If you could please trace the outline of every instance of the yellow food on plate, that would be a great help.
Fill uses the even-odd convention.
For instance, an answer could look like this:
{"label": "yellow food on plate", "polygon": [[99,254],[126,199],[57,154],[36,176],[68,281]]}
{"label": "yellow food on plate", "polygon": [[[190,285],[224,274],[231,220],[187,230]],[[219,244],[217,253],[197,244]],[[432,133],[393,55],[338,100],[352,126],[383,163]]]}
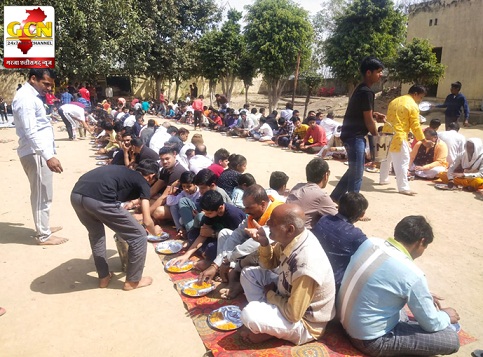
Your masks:
{"label": "yellow food on plate", "polygon": [[184,291],[183,292],[187,295],[192,296],[196,296],[198,294],[197,290],[190,288],[186,288],[182,290]]}
{"label": "yellow food on plate", "polygon": [[171,250],[167,249],[162,249],[157,251],[160,253],[165,254],[171,254],[172,252]]}
{"label": "yellow food on plate", "polygon": [[181,267],[176,266],[176,265],[170,266],[166,269],[170,272],[185,272],[189,270],[193,267],[193,264],[188,264]]}
{"label": "yellow food on plate", "polygon": [[193,288],[198,289],[198,290],[207,288],[211,287],[211,284],[207,283],[208,282],[203,282],[200,284],[199,285],[196,281],[192,286]]}
{"label": "yellow food on plate", "polygon": [[224,318],[223,314],[219,311],[215,312],[213,312],[210,317],[210,321],[213,323],[215,323],[224,320]]}
{"label": "yellow food on plate", "polygon": [[237,327],[234,323],[230,322],[226,322],[228,323],[221,324],[217,324],[216,327],[221,330],[232,330],[237,328]]}

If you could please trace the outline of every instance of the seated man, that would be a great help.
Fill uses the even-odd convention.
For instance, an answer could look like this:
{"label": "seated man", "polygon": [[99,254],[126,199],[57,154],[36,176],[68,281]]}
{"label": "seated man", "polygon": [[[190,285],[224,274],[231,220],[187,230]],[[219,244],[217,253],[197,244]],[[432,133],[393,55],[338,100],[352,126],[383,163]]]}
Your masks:
{"label": "seated man", "polygon": [[285,202],[286,200],[287,188],[287,184],[289,179],[288,175],[281,171],[275,171],[271,173],[269,181],[269,187],[266,191],[268,195],[273,197],[275,200]]}
{"label": "seated man", "polygon": [[220,232],[218,236],[217,255],[210,267],[203,271],[199,277],[199,282],[207,281],[210,282],[218,272],[223,282],[229,282],[228,288],[220,290],[223,298],[231,299],[236,297],[242,290],[239,280],[242,264],[253,265],[252,256],[245,262],[239,261],[257,251],[259,244],[252,237],[257,231],[257,227],[254,222],[256,221],[258,225],[264,226],[269,219],[274,208],[283,203],[269,198],[262,186],[255,184],[246,189],[243,197],[243,201],[247,218],[234,230],[225,229]]}
{"label": "seated man", "polygon": [[288,149],[299,150],[300,146],[302,143],[308,129],[308,125],[302,123],[299,117],[295,116],[291,119],[294,125],[294,129],[288,145]]}
{"label": "seated man", "polygon": [[159,160],[159,154],[157,153],[146,145],[141,138],[134,138],[131,140],[131,144],[134,155],[134,165],[138,165],[142,160],[148,159],[155,160],[155,161]]}
{"label": "seated man", "polygon": [[304,210],[306,219],[305,227],[311,230],[321,217],[325,215],[333,215],[337,214],[337,207],[328,194],[322,189],[326,187],[328,182],[330,173],[328,163],[321,158],[318,157],[311,160],[306,167],[306,173],[307,183],[300,183],[293,187],[288,196],[286,202],[298,204]]}
{"label": "seated man", "polygon": [[[463,189],[472,192],[476,191],[483,188],[483,149],[482,140],[478,138],[471,138],[466,141],[465,147],[465,151],[459,155],[450,167],[447,174],[443,173],[439,176],[445,184],[446,182],[451,189],[454,185],[463,186]],[[449,126],[455,123],[451,123],[447,126]]]}
{"label": "seated man", "polygon": [[[159,227],[155,227],[149,212],[150,183],[154,180],[159,168],[158,162],[150,160],[145,160],[138,165],[136,172],[124,166],[114,165],[105,166],[92,170],[80,177],[73,189],[71,195],[71,203],[79,219],[88,231],[94,261],[99,278],[99,288],[106,288],[113,276],[109,269],[106,253],[106,239],[105,226],[109,227],[129,245],[126,279],[123,290],[131,290],[150,285],[152,281],[151,277],[142,276],[146,257],[147,247],[146,228],[150,234],[155,235],[162,232]],[[142,216],[146,229],[126,210],[121,207],[119,203],[130,200],[140,198],[141,202]]]}
{"label": "seated man", "polygon": [[151,198],[159,194],[160,194],[151,205],[150,210],[154,219],[159,220],[170,219],[172,218],[169,207],[166,207],[166,197],[170,194],[177,188],[181,174],[187,170],[180,164],[176,160],[176,149],[168,147],[162,147],[159,152],[160,161],[162,168],[159,173],[157,181],[151,186]]}
{"label": "seated man", "polygon": [[[394,238],[378,242],[367,240],[362,244],[353,256],[345,272],[337,299],[338,315],[354,346],[369,356],[399,356],[418,355],[425,356],[453,354],[459,350],[459,340],[457,334],[450,324],[455,323],[459,320],[459,316],[453,308],[441,308],[438,299],[432,297],[424,274],[412,261],[421,256],[435,237],[431,227],[423,216],[407,216],[396,225]],[[415,321],[409,321],[405,318],[401,319],[406,303],[414,316]]]}
{"label": "seated man", "polygon": [[213,164],[213,162],[209,157],[207,153],[207,149],[205,145],[204,144],[200,144],[195,147],[194,155],[193,157],[189,159],[189,169],[196,174],[201,170],[208,167]]}
{"label": "seated man", "polygon": [[203,214],[197,236],[185,253],[175,259],[174,263],[181,265],[189,259],[194,254],[200,249],[203,259],[197,262],[195,266],[197,269],[202,271],[208,268],[216,257],[217,249],[217,237],[220,231],[225,228],[235,230],[246,217],[245,213],[240,209],[229,203],[224,202],[223,196],[218,192],[214,190],[208,190],[200,199],[199,203]]}
{"label": "seated man", "polygon": [[289,119],[287,120],[283,118],[279,118],[278,122],[279,128],[277,135],[273,139],[273,140],[277,145],[282,147],[286,147],[289,145],[291,137],[292,137],[294,129],[294,125],[292,121]]}
{"label": "seated man", "polygon": [[447,125],[447,130],[443,132],[438,132],[439,139],[445,142],[448,148],[448,155],[447,160],[449,167],[454,162],[457,157],[461,155],[464,151],[464,147],[466,139],[463,135],[459,133],[460,126],[459,126],[458,122],[452,122]]}
{"label": "seated man", "polygon": [[300,150],[304,151],[311,154],[315,154],[319,152],[322,148],[326,146],[327,142],[325,130],[321,126],[317,125],[316,121],[316,117],[309,117],[309,121],[308,123],[309,127],[301,144],[300,145]]}
{"label": "seated man", "polygon": [[368,207],[368,202],[362,194],[354,192],[350,192],[343,195],[339,201],[338,212],[335,216],[329,215],[323,216],[312,229],[313,234],[316,236],[329,259],[333,270],[336,287],[336,294],[339,290],[343,276],[352,256],[363,242],[367,239],[366,235],[358,228],[353,224],[363,217]]}
{"label": "seated man", "polygon": [[227,135],[230,135],[242,137],[247,137],[249,134],[250,130],[252,130],[254,126],[254,124],[252,120],[247,117],[247,113],[245,112],[241,112],[240,114],[240,118],[235,125],[232,130],[227,133]]}
{"label": "seated man", "polygon": [[228,163],[229,163],[228,159],[230,155],[228,151],[226,149],[222,148],[215,152],[213,164],[212,164],[208,167],[216,176],[218,178],[224,170],[228,167]]}
{"label": "seated man", "polygon": [[166,204],[169,208],[178,233],[186,231],[185,230],[183,223],[181,219],[180,210],[179,204],[180,200],[185,198],[195,202],[199,199],[200,193],[198,187],[193,183],[195,175],[192,171],[186,171],[181,174],[179,181],[181,192],[176,191],[169,193],[166,199]]}
{"label": "seated man", "polygon": [[273,131],[271,127],[266,123],[266,119],[261,117],[259,126],[250,131],[250,135],[256,140],[263,142],[264,141],[268,141],[272,140],[273,135]]}
{"label": "seated man", "polygon": [[[304,213],[298,205],[282,204],[273,210],[268,226],[270,230],[270,237],[276,244],[271,244],[263,228],[256,224],[259,229],[253,239],[260,243],[259,252],[260,266],[245,268],[242,272],[241,283],[249,303],[242,311],[241,318],[248,331],[241,331],[242,337],[253,343],[259,343],[274,337],[286,340],[298,345],[319,339],[324,333],[328,322],[335,316],[335,290],[333,273],[327,257],[314,235],[304,227]],[[278,269],[276,273],[269,269]]]}
{"label": "seated man", "polygon": [[434,129],[426,128],[424,132],[425,140],[418,142],[414,147],[411,153],[410,157],[409,170],[414,172],[416,176],[427,179],[432,179],[438,176],[442,172],[446,171],[447,165],[446,159],[448,155],[448,150],[446,145],[443,141],[438,139],[438,134]]}

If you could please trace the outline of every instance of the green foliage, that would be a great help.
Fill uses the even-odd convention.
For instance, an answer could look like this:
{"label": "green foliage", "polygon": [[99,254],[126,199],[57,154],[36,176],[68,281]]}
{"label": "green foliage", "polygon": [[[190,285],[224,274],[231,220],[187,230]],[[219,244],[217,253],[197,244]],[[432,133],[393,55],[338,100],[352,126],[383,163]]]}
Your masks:
{"label": "green foliage", "polygon": [[432,51],[432,47],[427,39],[414,38],[411,43],[407,44],[398,50],[397,56],[392,64],[393,72],[390,76],[404,83],[409,83],[427,85],[437,84],[444,74],[444,66],[437,62],[436,54]]}
{"label": "green foliage", "polygon": [[396,55],[397,46],[404,41],[406,18],[402,12],[395,8],[392,0],[355,0],[343,10],[341,15],[336,17],[334,31],[325,42],[325,63],[330,66],[335,77],[353,84],[357,83],[360,77],[359,69],[360,63],[364,57],[371,55],[376,56],[384,62],[387,62]]}
{"label": "green foliage", "polygon": [[[159,76],[171,79],[184,79],[189,77],[195,69],[195,60],[193,43],[212,26],[218,14],[218,9],[214,0],[124,0],[120,1],[108,0],[39,0],[34,2],[23,0],[4,0],[4,5],[47,5],[54,6],[56,11],[56,59],[57,69],[61,77],[68,77],[72,79],[87,79],[99,74],[106,74],[120,73],[133,75],[138,74]],[[0,14],[3,20],[3,7],[1,7]]]}
{"label": "green foliage", "polygon": [[251,53],[253,62],[262,74],[269,87],[269,105],[270,109],[276,106],[287,77],[295,71],[298,56],[300,52],[301,64],[302,69],[311,55],[311,45],[313,37],[313,29],[308,17],[308,13],[295,3],[289,0],[256,0],[253,5],[247,7],[245,34],[249,53]]}
{"label": "green foliage", "polygon": [[310,71],[308,72],[303,72],[301,76],[306,84],[310,90],[315,87],[319,86],[322,82],[323,81],[323,77],[319,74],[315,72]]}

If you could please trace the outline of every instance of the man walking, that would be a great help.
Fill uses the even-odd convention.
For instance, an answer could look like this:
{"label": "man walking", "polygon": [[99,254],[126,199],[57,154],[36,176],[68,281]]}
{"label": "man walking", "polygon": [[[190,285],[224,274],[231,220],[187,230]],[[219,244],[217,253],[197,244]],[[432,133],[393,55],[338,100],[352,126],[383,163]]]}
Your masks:
{"label": "man walking", "polygon": [[382,185],[389,184],[389,173],[392,162],[396,176],[398,192],[405,195],[414,196],[415,192],[411,191],[409,185],[408,175],[410,156],[410,149],[408,141],[408,135],[410,130],[418,141],[424,140],[424,135],[420,125],[418,103],[420,103],[426,94],[426,90],[423,86],[417,85],[413,85],[409,90],[408,94],[394,99],[389,104],[386,121],[389,123],[384,125],[383,132],[390,133],[394,133],[393,139],[390,146],[387,160],[381,163],[380,175],[380,179],[379,183]]}
{"label": "man walking", "polygon": [[49,227],[49,221],[53,190],[53,172],[58,173],[64,172],[62,166],[56,156],[53,129],[49,119],[46,114],[44,103],[46,94],[51,90],[54,83],[55,73],[49,69],[30,69],[28,80],[17,92],[12,103],[12,108],[16,130],[19,140],[19,146],[17,150],[22,165],[29,180],[31,193],[30,197],[33,216],[36,229],[36,239],[40,245],[56,245],[65,243],[67,239],[51,235],[63,227]]}
{"label": "man walking", "polygon": [[382,122],[386,116],[373,111],[375,94],[370,87],[380,80],[384,66],[379,60],[373,57],[366,57],[361,64],[360,71],[363,77],[363,82],[357,86],[349,101],[347,109],[344,118],[342,128],[341,137],[347,152],[349,168],[342,177],[330,197],[337,203],[343,194],[347,192],[359,192],[361,186],[364,171],[365,155],[365,136],[370,132],[373,136],[377,136],[377,130],[374,119]]}

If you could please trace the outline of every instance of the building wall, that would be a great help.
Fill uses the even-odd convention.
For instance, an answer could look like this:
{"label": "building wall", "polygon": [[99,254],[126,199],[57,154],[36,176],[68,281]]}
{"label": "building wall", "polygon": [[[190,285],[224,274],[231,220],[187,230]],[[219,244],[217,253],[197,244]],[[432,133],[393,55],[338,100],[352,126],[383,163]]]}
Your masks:
{"label": "building wall", "polygon": [[[435,0],[410,7],[407,39],[409,43],[415,37],[428,39],[433,48],[442,47],[441,63],[446,66],[445,77],[438,83],[437,98],[445,98],[449,93],[451,83],[457,81],[462,83],[462,92],[468,99],[472,108],[479,108],[483,97],[483,27],[482,23],[483,7],[483,0]],[[405,93],[406,88],[402,88]]]}

